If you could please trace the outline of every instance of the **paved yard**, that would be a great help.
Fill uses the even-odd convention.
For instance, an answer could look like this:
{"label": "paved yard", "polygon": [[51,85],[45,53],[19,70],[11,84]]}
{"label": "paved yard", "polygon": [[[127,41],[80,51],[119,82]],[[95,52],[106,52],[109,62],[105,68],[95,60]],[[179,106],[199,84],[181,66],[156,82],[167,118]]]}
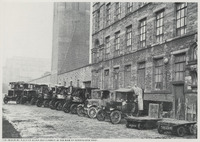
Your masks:
{"label": "paved yard", "polygon": [[[80,117],[77,115],[67,114],[62,111],[58,111],[47,108],[38,108],[37,106],[25,105],[18,105],[14,103],[10,102],[3,106],[3,117],[7,119],[14,127],[20,134],[21,138],[92,138],[96,139],[103,138],[109,139],[110,138],[125,138],[132,139],[137,138],[141,139],[144,138],[163,139],[167,138],[168,139],[183,139],[169,134],[162,135],[158,133],[156,129],[152,130],[144,130],[130,129],[126,128],[124,120],[121,124],[113,125],[109,121],[105,122],[100,122],[95,119],[91,119],[84,117]],[[189,135],[191,136],[182,137],[185,138],[196,138],[193,134],[193,136]]]}

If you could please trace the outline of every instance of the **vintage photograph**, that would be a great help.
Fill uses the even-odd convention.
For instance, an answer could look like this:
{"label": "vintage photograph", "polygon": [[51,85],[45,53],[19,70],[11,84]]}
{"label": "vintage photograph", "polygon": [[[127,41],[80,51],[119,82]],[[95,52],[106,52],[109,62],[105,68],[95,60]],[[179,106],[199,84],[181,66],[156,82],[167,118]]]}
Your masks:
{"label": "vintage photograph", "polygon": [[198,129],[198,107],[197,86],[198,82],[197,71],[198,11],[198,2],[125,2],[19,2],[3,1],[1,7],[1,21],[2,83],[2,140],[39,139],[89,139],[87,141],[103,139],[197,139]]}

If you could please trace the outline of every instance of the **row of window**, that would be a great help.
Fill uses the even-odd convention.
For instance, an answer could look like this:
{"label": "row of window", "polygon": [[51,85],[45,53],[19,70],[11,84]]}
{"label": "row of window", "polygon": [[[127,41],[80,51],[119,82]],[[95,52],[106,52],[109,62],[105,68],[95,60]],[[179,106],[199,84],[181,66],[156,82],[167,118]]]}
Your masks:
{"label": "row of window", "polygon": [[[164,63],[163,58],[159,58],[154,60],[154,73],[153,77],[154,87],[155,90],[162,90],[164,89],[163,86],[164,79],[163,78],[165,73],[164,70]],[[186,58],[185,54],[180,54],[175,56],[174,69],[175,76],[174,77],[174,81],[183,81],[185,77],[185,66]],[[145,87],[145,62],[141,62],[143,63],[138,63],[137,78],[137,82],[138,86],[144,89]],[[131,65],[126,65],[124,69],[124,73],[125,87],[127,87],[131,85]],[[113,79],[114,89],[118,89],[119,87],[119,67],[113,69]],[[104,70],[104,79],[105,85],[104,83],[104,88],[106,88],[110,85],[108,85],[109,81],[109,69],[105,69],[107,70]]]}
{"label": "row of window", "polygon": [[[177,35],[182,35],[186,33],[186,29],[187,21],[186,23],[187,4],[185,3],[180,3],[175,7],[177,8],[176,12],[177,18],[176,16],[177,30]],[[163,41],[164,31],[164,8],[156,13],[156,40],[157,42],[161,42]],[[140,19],[139,28],[140,47],[145,47],[146,45],[146,44],[147,19],[145,18],[141,20]],[[126,50],[129,51],[132,49],[132,38],[133,40],[132,31],[132,25],[131,25],[127,27],[126,28]],[[115,55],[119,55],[120,51],[120,31],[119,31],[117,32],[116,32],[114,36],[115,36],[114,43]],[[110,53],[110,36],[107,36],[105,40],[106,47],[105,50],[105,59],[107,59]],[[108,23],[110,20],[110,4],[111,3],[107,4],[107,13]],[[116,3],[116,7],[117,15],[119,15],[120,9],[119,7],[120,3]],[[128,3],[127,6],[127,10],[131,9],[131,3]]]}

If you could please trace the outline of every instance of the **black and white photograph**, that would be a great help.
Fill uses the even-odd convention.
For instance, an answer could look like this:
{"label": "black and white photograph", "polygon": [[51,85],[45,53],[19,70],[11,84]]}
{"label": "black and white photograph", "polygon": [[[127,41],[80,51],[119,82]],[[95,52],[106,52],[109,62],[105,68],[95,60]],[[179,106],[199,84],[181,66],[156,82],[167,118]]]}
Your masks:
{"label": "black and white photograph", "polygon": [[1,83],[2,128],[2,141],[60,141],[88,141],[117,140],[154,139],[183,139],[198,141],[198,78],[197,74],[198,46],[198,1],[145,2],[133,1],[57,1],[33,0],[23,1],[1,0],[0,5],[0,23]]}

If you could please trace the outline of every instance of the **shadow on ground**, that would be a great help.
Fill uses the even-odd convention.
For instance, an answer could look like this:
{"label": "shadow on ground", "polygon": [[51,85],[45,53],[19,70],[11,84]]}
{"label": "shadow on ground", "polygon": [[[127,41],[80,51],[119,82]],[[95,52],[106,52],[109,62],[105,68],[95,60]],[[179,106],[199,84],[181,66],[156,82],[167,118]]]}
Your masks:
{"label": "shadow on ground", "polygon": [[3,122],[2,133],[2,137],[5,138],[21,138],[20,134],[13,126],[9,121],[4,118],[3,117]]}

